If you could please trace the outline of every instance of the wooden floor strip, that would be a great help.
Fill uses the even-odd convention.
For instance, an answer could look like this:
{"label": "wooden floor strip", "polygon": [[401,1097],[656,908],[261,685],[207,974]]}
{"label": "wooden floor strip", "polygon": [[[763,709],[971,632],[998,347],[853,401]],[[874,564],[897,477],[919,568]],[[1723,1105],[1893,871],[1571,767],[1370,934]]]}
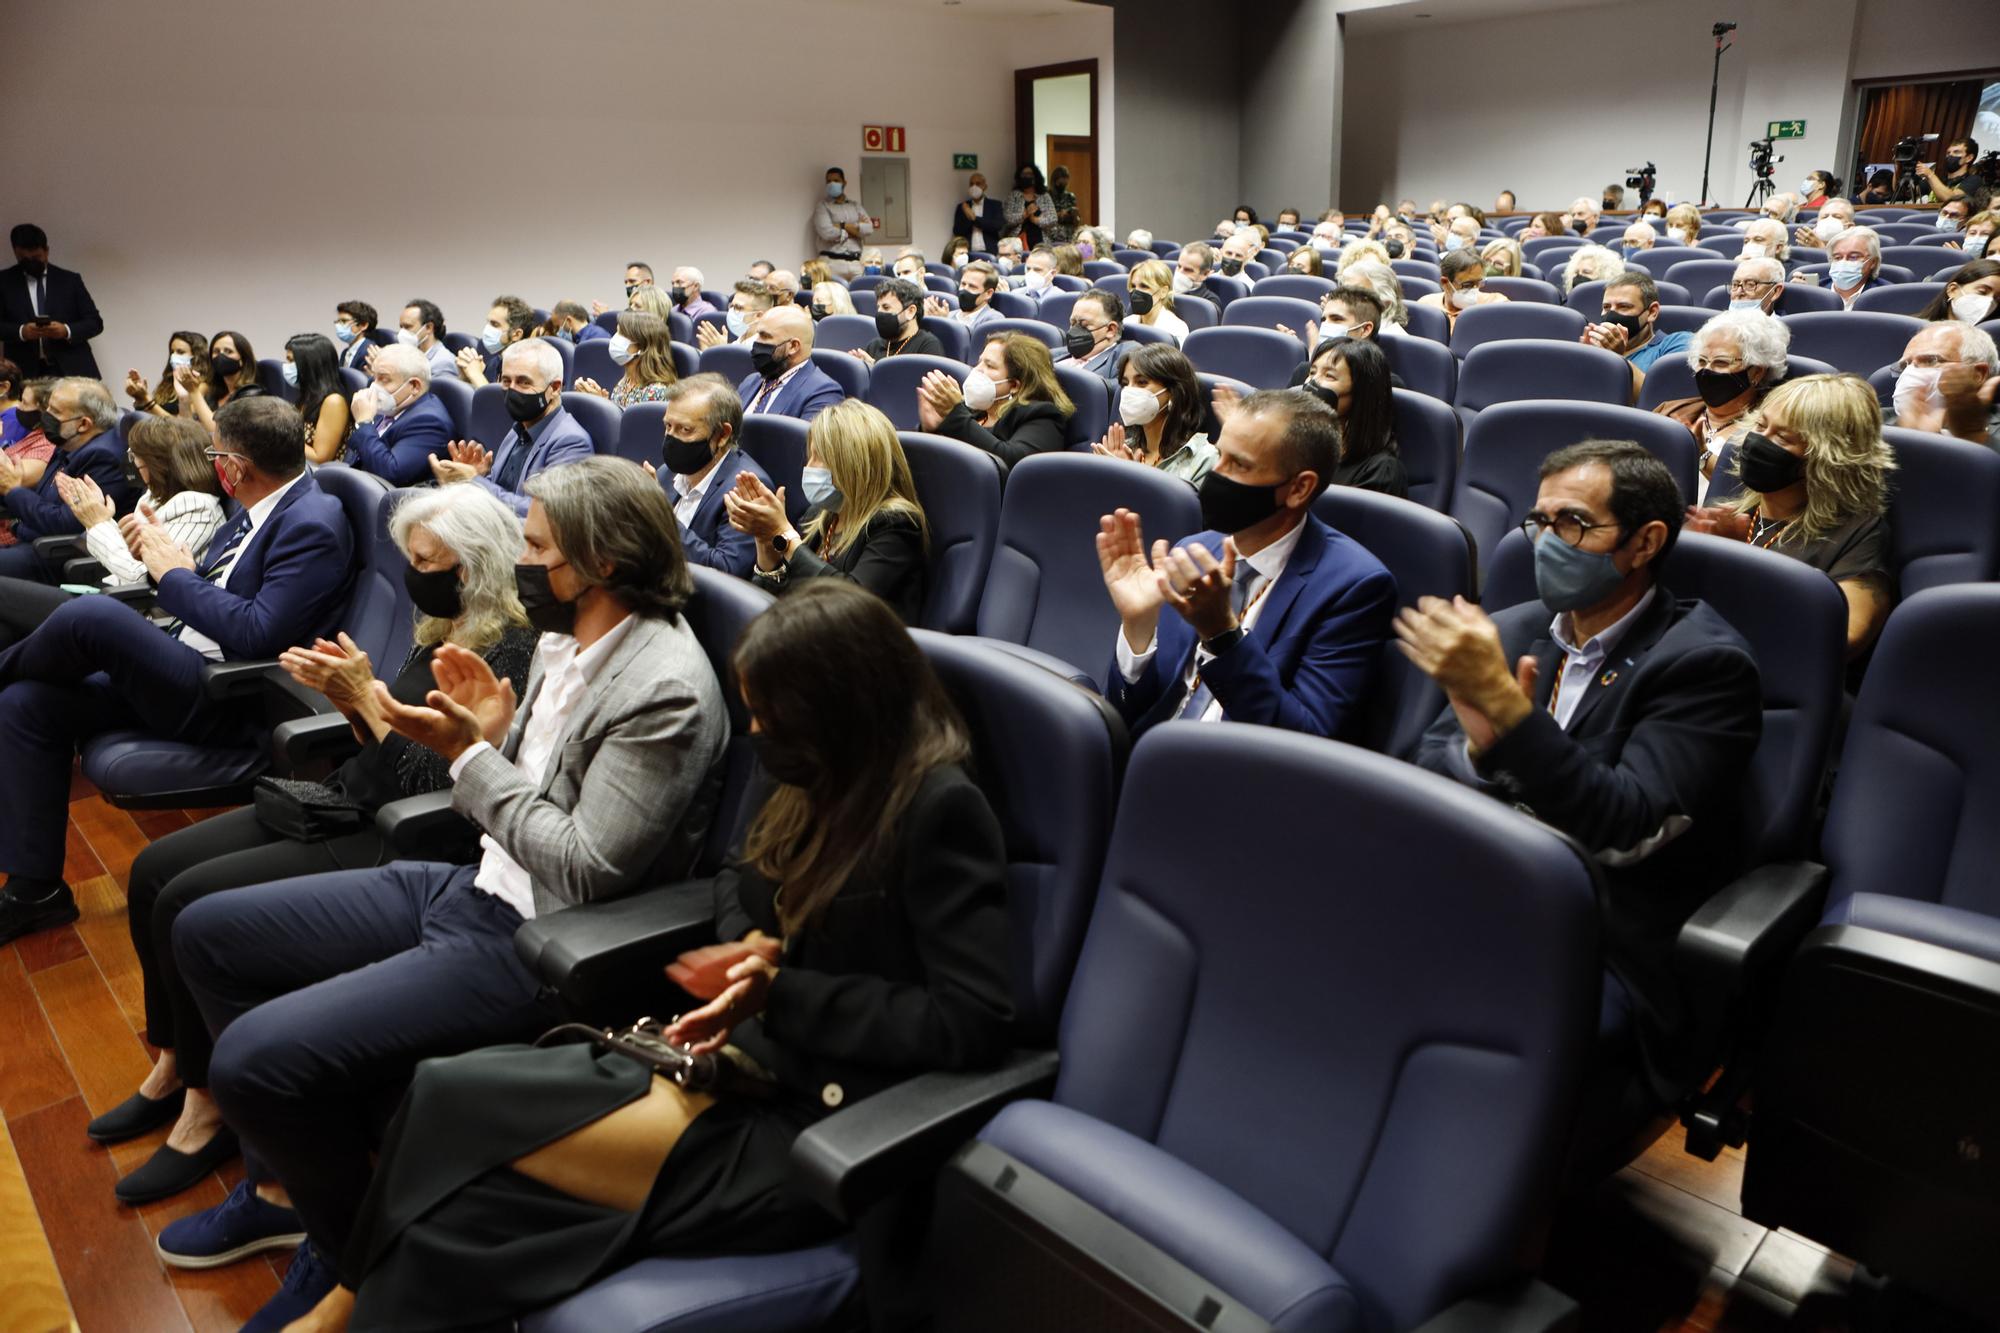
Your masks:
{"label": "wooden floor strip", "polygon": [[10,1119],[76,1095],[75,1083],[22,963],[14,948],[0,948],[0,1015],[5,1015],[5,1035],[0,1040],[0,1116]]}
{"label": "wooden floor strip", "polygon": [[54,1333],[75,1328],[61,1277],[19,1159],[4,1123],[0,1123],[0,1333]]}
{"label": "wooden floor strip", "polygon": [[36,973],[30,978],[91,1115],[101,1114],[120,1103],[137,1089],[153,1062],[108,988],[95,962],[87,956]]}

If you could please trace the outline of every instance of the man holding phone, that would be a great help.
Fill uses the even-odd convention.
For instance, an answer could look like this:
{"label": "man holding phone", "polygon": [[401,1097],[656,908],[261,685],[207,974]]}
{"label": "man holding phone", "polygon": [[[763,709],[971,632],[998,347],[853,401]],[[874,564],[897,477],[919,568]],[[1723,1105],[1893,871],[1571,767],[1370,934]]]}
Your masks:
{"label": "man holding phone", "polygon": [[7,358],[21,367],[25,377],[68,376],[96,379],[100,375],[88,342],[103,331],[103,321],[79,274],[49,265],[49,240],[40,226],[24,223],[13,226],[10,237],[17,264],[0,272],[0,343]]}

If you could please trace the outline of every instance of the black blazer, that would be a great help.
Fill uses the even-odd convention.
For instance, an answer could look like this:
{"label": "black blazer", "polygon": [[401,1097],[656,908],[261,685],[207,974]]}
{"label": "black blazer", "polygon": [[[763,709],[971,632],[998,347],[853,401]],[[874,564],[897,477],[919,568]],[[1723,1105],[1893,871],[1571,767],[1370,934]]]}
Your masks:
{"label": "black blazer", "polygon": [[[1508,663],[1533,655],[1539,666],[1533,713],[1481,757],[1479,768],[1503,799],[1520,804],[1601,859],[1601,914],[1607,966],[1623,980],[1633,1004],[1641,1057],[1659,1096],[1677,1096],[1700,1072],[1686,1067],[1685,1006],[1672,965],[1673,943],[1689,915],[1741,870],[1746,851],[1741,815],[1741,782],[1761,734],[1762,699],[1757,667],[1746,641],[1715,612],[1699,601],[1676,601],[1665,586],[1617,645],[1564,731],[1547,708],[1564,655],[1550,637],[1551,613],[1537,600],[1495,615]],[[1459,776],[1448,755],[1466,743],[1455,714],[1448,705],[1424,737],[1416,762],[1432,771]],[[1682,834],[1640,861],[1616,865],[1615,854],[1651,838],[1675,815],[1691,821]]]}
{"label": "black blazer", "polygon": [[977,223],[966,217],[960,205],[971,201],[962,199],[953,205],[951,236],[969,239],[976,224],[983,233],[983,238],[990,247],[997,247],[1004,223],[1004,211],[1000,202],[988,193],[974,209],[978,216]]}
{"label": "black blazer", "polygon": [[27,272],[18,264],[0,271],[0,342],[7,358],[20,367],[25,378],[51,374],[99,378],[99,371],[88,342],[103,332],[103,321],[79,273],[49,265],[45,277],[46,315],[70,327],[68,341],[22,341],[20,328],[35,319]]}
{"label": "black blazer", "polygon": [[[928,558],[922,530],[913,516],[899,513],[878,514],[844,550],[831,559],[821,558],[818,536],[810,537],[790,557],[783,582],[778,585],[779,595],[809,578],[838,577],[854,582],[887,601],[907,625],[919,622],[927,590]],[[820,511],[817,506],[810,508],[798,526],[802,532]]]}
{"label": "black blazer", "polygon": [[1026,402],[1018,404],[1003,415],[992,430],[984,426],[961,401],[941,420],[938,430],[939,434],[976,446],[994,455],[1009,467],[1032,454],[1064,449],[1068,417],[1052,402]]}
{"label": "black blazer", "polygon": [[[857,873],[816,922],[790,941],[760,1022],[739,1027],[731,1040],[769,1069],[785,1089],[827,1110],[926,1071],[976,1068],[996,1064],[1009,1047],[1013,1017],[1003,835],[986,798],[961,768],[933,769],[898,821],[894,848],[883,864]],[[714,882],[717,937],[737,941],[754,928],[779,937],[774,884],[736,860]]]}

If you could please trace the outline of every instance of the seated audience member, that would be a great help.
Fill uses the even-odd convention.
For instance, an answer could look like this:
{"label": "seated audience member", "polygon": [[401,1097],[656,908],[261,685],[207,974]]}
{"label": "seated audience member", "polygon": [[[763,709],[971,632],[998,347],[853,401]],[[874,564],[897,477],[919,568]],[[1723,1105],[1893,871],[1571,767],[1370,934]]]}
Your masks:
{"label": "seated audience member", "polygon": [[1993,238],[2000,230],[2000,211],[1995,211],[1990,203],[1986,209],[1972,215],[1966,223],[1962,241],[1945,242],[1945,249],[1960,249],[1969,258],[1980,258],[1992,253],[2000,254],[1993,244]]}
{"label": "seated audience member", "polygon": [[1204,531],[1170,552],[1165,541],[1155,541],[1149,554],[1137,515],[1125,509],[1103,517],[1097,543],[1103,578],[1121,622],[1106,695],[1137,735],[1169,719],[1259,723],[1335,739],[1352,734],[1362,715],[1396,604],[1395,581],[1373,554],[1310,515],[1311,502],[1324,490],[1339,462],[1339,425],[1332,412],[1300,392],[1278,390],[1253,393],[1232,413],[1217,443],[1219,460],[1199,486]]}
{"label": "seated audience member", "polygon": [[[432,378],[459,378],[457,359],[445,345],[447,330],[442,312],[435,304],[427,300],[417,299],[408,303],[400,313],[397,341],[424,354],[429,362]],[[254,358],[246,357],[254,365]]]}
{"label": "seated audience member", "polygon": [[954,235],[946,243],[941,255],[941,262],[955,271],[964,268],[972,259],[970,246],[963,236]]}
{"label": "seated audience member", "polygon": [[652,315],[670,324],[670,316],[675,308],[669,295],[656,287],[643,287],[633,293],[627,309]]}
{"label": "seated audience member", "polygon": [[716,307],[703,296],[705,279],[700,269],[690,266],[681,266],[674,270],[671,282],[671,298],[672,308],[679,310],[691,320],[697,321],[706,315],[717,313]]}
{"label": "seated audience member", "polygon": [[1518,241],[1511,239],[1494,239],[1480,247],[1479,254],[1489,277],[1501,277],[1514,278],[1523,276],[1523,253]]}
{"label": "seated audience member", "polygon": [[[103,586],[140,586],[148,581],[147,567],[134,553],[140,523],[160,526],[183,550],[204,550],[223,520],[220,484],[206,453],[213,440],[193,421],[176,418],[149,418],[132,425],[127,441],[133,465],[146,489],[139,497],[137,512],[118,522],[108,500],[90,475],[56,477],[55,490],[82,527],[88,554],[104,567]],[[76,595],[56,586],[24,578],[0,578],[0,647],[8,646],[32,632],[58,607]]]}
{"label": "seated audience member", "polygon": [[1311,245],[1302,245],[1287,256],[1285,265],[1287,273],[1314,276],[1323,276],[1324,262],[1318,249]]}
{"label": "seated audience member", "polygon": [[[43,429],[45,409],[56,380],[52,378],[30,379],[22,385],[20,398],[13,412],[21,434],[4,447],[4,452],[17,466],[22,484],[32,488],[37,484],[56,450]],[[5,508],[0,506],[0,545],[13,544],[12,520]]]}
{"label": "seated audience member", "polygon": [[1276,217],[1275,224],[1278,229],[1288,230],[1295,229],[1300,225],[1301,215],[1297,209],[1286,208],[1280,210]]}
{"label": "seated audience member", "polygon": [[1057,273],[1057,262],[1052,250],[1045,246],[1036,246],[1023,260],[1023,270],[1016,293],[1039,306],[1047,297],[1063,294],[1053,280]]}
{"label": "seated audience member", "polygon": [[21,370],[15,363],[0,355],[0,449],[12,444],[26,433],[18,419],[17,410],[25,378]]}
{"label": "seated audience member", "polygon": [[1605,186],[1601,198],[1603,209],[1608,211],[1623,208],[1624,187],[1616,183]]}
{"label": "seated audience member", "polygon": [[815,332],[808,312],[796,306],[777,306],[760,321],[750,348],[754,370],[737,388],[747,414],[786,416],[808,421],[846,396],[837,381],[811,361]]}
{"label": "seated audience member", "polygon": [[768,279],[772,273],[776,271],[776,266],[770,260],[760,260],[751,262],[746,271],[746,276],[750,281],[764,283],[768,286]]}
{"label": "seated audience member", "polygon": [[924,289],[918,284],[892,278],[879,283],[874,290],[875,300],[874,318],[878,335],[864,348],[852,349],[851,354],[870,365],[886,357],[908,354],[945,356],[943,346],[936,336],[921,327]]}
{"label": "seated audience member", "polygon": [[1677,599],[1657,575],[1684,522],[1680,493],[1667,467],[1634,442],[1593,440],[1556,451],[1543,461],[1538,497],[1522,526],[1534,541],[1538,600],[1489,615],[1466,600],[1425,597],[1399,615],[1395,628],[1404,653],[1444,690],[1448,702],[1416,755],[1419,765],[1521,808],[1577,841],[1597,859],[1608,884],[1601,896],[1606,977],[1600,1029],[1603,1040],[1636,1033],[1636,1053],[1656,1096],[1673,1098],[1705,1072],[1691,1068],[1684,1046],[1688,1015],[1673,963],[1674,940],[1689,915],[1744,867],[1741,780],[1760,736],[1762,699],[1756,665],[1743,638],[1704,602]]}
{"label": "seated audience member", "polygon": [[206,375],[197,375],[193,364],[174,367],[180,415],[192,417],[206,428],[213,429],[214,412],[227,403],[264,394],[254,348],[242,334],[232,331],[220,331],[209,340],[208,369]]}
{"label": "seated audience member", "polygon": [[1773,315],[1781,313],[1785,294],[1785,268],[1776,258],[1753,258],[1739,261],[1733,271],[1729,289],[1729,311],[1749,311]]}
{"label": "seated audience member", "polygon": [[927,275],[926,258],[923,252],[912,247],[905,247],[892,264],[892,276],[910,282],[922,290],[925,286],[925,279]]}
{"label": "seated audience member", "polygon": [[[867,276],[886,276],[883,252],[879,247],[870,246],[863,249],[861,253],[862,275]],[[836,270],[837,277],[842,275]]]}
{"label": "seated audience member", "polygon": [[471,482],[507,503],[517,515],[526,516],[531,506],[530,480],[548,468],[593,457],[594,447],[588,433],[561,405],[563,365],[560,355],[542,339],[531,339],[508,348],[503,355],[499,383],[506,391],[506,409],[514,427],[495,454],[474,441],[451,441],[448,458],[432,456],[428,465],[439,484]]}
{"label": "seated audience member", "polygon": [[1772,258],[1784,263],[1790,259],[1790,249],[1788,231],[1784,224],[1767,217],[1750,222],[1744,229],[1744,239],[1738,259]]}
{"label": "seated audience member", "polygon": [[1510,299],[1504,293],[1484,291],[1483,286],[1486,275],[1484,264],[1476,253],[1469,250],[1459,250],[1443,256],[1440,262],[1440,269],[1443,280],[1441,292],[1424,295],[1417,303],[1443,310],[1447,316],[1449,325],[1455,327],[1456,318],[1465,310],[1477,305],[1506,302]]}
{"label": "seated audience member", "polygon": [[191,331],[177,331],[170,335],[167,364],[156,386],[149,390],[143,377],[137,369],[128,369],[125,390],[136,410],[159,416],[182,415],[176,377],[185,369],[194,380],[206,381],[211,373],[208,362],[209,342],[205,336]]}
{"label": "seated audience member", "polygon": [[1078,230],[1077,247],[1084,260],[1111,260],[1117,246],[1114,237],[1103,227],[1085,227]]}
{"label": "seated audience member", "polygon": [[[1011,1029],[1003,832],[975,781],[966,728],[917,645],[876,598],[820,580],[752,621],[734,655],[773,781],[763,792],[740,847],[714,884],[716,945],[686,953],[669,973],[706,1003],[675,1021],[668,1037],[704,1052],[729,1044],[775,1075],[769,1097],[688,1095],[635,1062],[582,1045],[505,1048],[425,1063],[383,1150],[377,1186],[361,1213],[335,1287],[301,1327],[323,1329],[499,1324],[572,1293],[586,1277],[649,1255],[708,1254],[817,1242],[836,1233],[827,1215],[788,1183],[792,1140],[838,1100],[850,1105],[915,1074],[990,1067],[1007,1051]],[[869,914],[876,928],[858,933],[841,926],[842,907]],[[503,1246],[513,1279],[495,1284],[490,1255]],[[528,1108],[504,1125],[488,1113],[495,1104]],[[871,1017],[861,1024],[841,1020],[834,999]]]}
{"label": "seated audience member", "polygon": [[1166,333],[1176,347],[1185,340],[1189,327],[1175,311],[1180,298],[1176,271],[1161,260],[1155,259],[1139,263],[1128,275],[1129,319]]}
{"label": "seated audience member", "polygon": [[1351,266],[1341,276],[1342,288],[1355,288],[1373,294],[1380,311],[1380,321],[1375,331],[1375,338],[1401,336],[1407,333],[1408,314],[1396,273],[1386,264],[1364,261]]}
{"label": "seated audience member", "polygon": [[1156,237],[1151,230],[1143,228],[1134,228],[1129,231],[1126,240],[1126,248],[1138,251],[1151,251]]}
{"label": "seated audience member", "polygon": [[1387,359],[1378,346],[1364,339],[1328,338],[1318,344],[1304,390],[1334,411],[1341,425],[1339,462],[1332,474],[1332,483],[1407,498],[1408,482],[1396,442],[1391,375]]}
{"label": "seated audience member", "polygon": [[[1328,339],[1349,338],[1374,342],[1384,323],[1382,303],[1371,289],[1343,285],[1320,299],[1321,320],[1307,322],[1304,338],[1311,348],[1318,349]],[[1295,370],[1291,382],[1292,387],[1303,385],[1311,370],[1310,354]],[[1300,336],[1288,326],[1281,323],[1275,326],[1278,331],[1294,336]]]}
{"label": "seated audience member", "polygon": [[432,364],[417,347],[401,344],[380,348],[371,363],[372,386],[353,395],[351,409],[355,424],[346,444],[351,465],[381,477],[392,486],[411,486],[423,480],[436,461],[445,457],[452,430],[452,419],[445,405],[430,391]]}
{"label": "seated audience member", "polygon": [[1359,262],[1374,262],[1386,267],[1391,264],[1393,256],[1385,243],[1362,238],[1356,238],[1347,242],[1343,247],[1336,263],[1336,279],[1344,281],[1345,272]]}
{"label": "seated audience member", "polygon": [[[1345,241],[1345,233],[1343,224],[1330,218],[1323,218],[1313,226],[1310,248],[1317,250],[1329,250],[1337,252]],[[1378,215],[1370,224],[1371,232],[1382,225],[1383,219]],[[1323,266],[1326,256],[1321,255]]]}
{"label": "seated audience member", "polygon": [[1076,365],[1114,383],[1118,382],[1118,365],[1128,349],[1123,342],[1124,304],[1116,292],[1094,288],[1079,294],[1073,306],[1065,337],[1065,348]]}
{"label": "seated audience member", "polygon": [[551,307],[547,321],[536,336],[552,337],[578,345],[592,341],[609,339],[611,332],[595,322],[593,315],[581,302],[573,300],[561,300]]}
{"label": "seated audience member", "polygon": [[1002,288],[998,271],[986,261],[972,261],[958,270],[958,295],[955,301],[938,294],[926,296],[928,317],[953,319],[963,325],[976,341],[980,339],[982,327],[1002,317],[993,304],[994,295]]}
{"label": "seated audience member", "polygon": [[[285,1191],[306,1234],[285,1285],[256,1318],[273,1330],[308,1312],[333,1285],[332,1263],[347,1250],[371,1175],[367,1122],[379,1090],[407,1082],[420,1059],[536,1036],[554,1017],[512,944],[522,921],[687,876],[713,819],[728,725],[719,685],[682,611],[693,590],[666,498],[653,480],[621,459],[588,458],[535,476],[515,583],[528,622],[542,632],[521,704],[481,655],[451,643],[437,647],[432,671],[439,683],[422,704],[402,704],[381,681],[371,686],[386,724],[448,764],[453,807],[481,830],[482,859],[474,866],[412,861],[304,876],[212,895],[186,907],[172,930],[176,963],[215,1041],[209,1072],[212,1098],[247,1150]],[[160,1237],[164,1254],[218,1228],[200,1214]]]}
{"label": "seated audience member", "polygon": [[380,317],[373,306],[361,301],[344,301],[337,306],[334,336],[339,348],[339,364],[343,368],[367,374],[367,359],[377,345],[373,337]]}
{"label": "seated audience member", "polygon": [[1584,196],[1574,200],[1565,218],[1564,232],[1587,236],[1601,224],[1602,210],[1600,203]]}
{"label": "seated audience member", "polygon": [[2000,305],[2000,259],[1975,259],[1949,274],[1939,275],[1944,287],[1919,314],[1918,318],[1933,322],[1951,320],[1970,325],[1977,325],[1993,318]]}
{"label": "seated audience member", "polygon": [[1895,176],[1893,172],[1885,169],[1876,171],[1869,176],[1865,187],[1857,197],[1855,202],[1864,205],[1879,205],[1891,203],[1895,186]]}
{"label": "seated audience member", "polygon": [[1681,204],[1673,207],[1666,215],[1667,231],[1687,246],[1694,246],[1699,239],[1700,228],[1703,224],[1700,211],[1691,204]]}
{"label": "seated audience member", "polygon": [[579,378],[572,387],[577,391],[608,398],[622,410],[638,403],[663,402],[669,389],[678,379],[671,351],[672,344],[670,328],[661,318],[641,311],[626,311],[618,316],[616,333],[608,338],[607,351],[612,360],[623,368],[620,379],[608,390],[589,377]]}
{"label": "seated audience member", "polygon": [[1956,320],[1930,323],[1911,338],[1903,354],[1893,396],[1893,414],[1885,424],[1948,435],[1973,443],[2000,444],[2000,361],[1993,338],[1982,329]]}
{"label": "seated audience member", "polygon": [[1462,249],[1477,251],[1480,245],[1479,236],[1479,225],[1471,216],[1459,215],[1443,226],[1433,226],[1432,230],[1440,255]]}
{"label": "seated audience member", "polygon": [[1619,252],[1622,258],[1629,261],[1655,248],[1657,243],[1657,234],[1650,222],[1639,218],[1627,227],[1622,237]]}
{"label": "seated audience member", "polygon": [[1866,226],[1854,226],[1840,233],[1828,246],[1827,284],[1842,301],[1844,308],[1851,309],[1855,298],[1863,291],[1886,285],[1879,276],[1881,244],[1878,233]]}
{"label": "seated audience member", "polygon": [[1693,335],[1686,348],[1697,391],[1695,396],[1664,401],[1653,410],[1686,424],[1700,442],[1699,490],[1705,497],[1718,455],[1725,444],[1739,446],[1766,394],[1785,377],[1790,330],[1783,322],[1755,310],[1730,310],[1712,317]]}
{"label": "seated audience member", "polygon": [[286,342],[282,374],[285,382],[297,392],[308,463],[315,465],[338,460],[354,425],[347,392],[342,382],[333,342],[319,332],[295,335]]}
{"label": "seated audience member", "polygon": [[1854,206],[1848,200],[1836,198],[1828,200],[1820,206],[1816,220],[1809,226],[1800,226],[1794,231],[1793,242],[1797,245],[1814,249],[1822,249],[1856,221]]}
{"label": "seated audience member", "polygon": [[[626,266],[623,282],[623,292],[628,308],[635,292],[643,288],[653,288],[656,284],[654,271],[649,264],[634,261]],[[604,314],[611,308],[601,301],[592,303],[592,314]]]}
{"label": "seated audience member", "polygon": [[1023,332],[990,336],[964,385],[944,371],[930,371],[917,388],[919,429],[958,440],[985,450],[1009,466],[1032,454],[1064,449],[1066,425],[1076,409],[1059,384],[1050,352],[1040,340]]}
{"label": "seated audience member", "polygon": [[1601,293],[1601,311],[1598,320],[1588,325],[1578,341],[1618,353],[1631,365],[1633,381],[1632,399],[1635,403],[1646,373],[1658,358],[1686,350],[1691,336],[1683,330],[1662,334],[1657,329],[1660,306],[1657,284],[1644,270],[1632,268],[1607,281]]}
{"label": "seated audience member", "polygon": [[1560,215],[1553,213],[1544,212],[1533,215],[1528,225],[1520,232],[1519,237],[1523,241],[1570,234]]}
{"label": "seated audience member", "polygon": [[505,348],[533,335],[537,323],[533,308],[518,296],[504,295],[494,299],[478,343],[463,349],[456,354],[455,362],[460,378],[474,387],[485,385],[498,370],[500,355]]}
{"label": "seated audience member", "polygon": [[812,290],[811,318],[817,322],[832,314],[857,314],[849,289],[845,284],[830,280],[817,283]]}
{"label": "seated audience member", "polygon": [[39,422],[46,441],[54,447],[53,464],[45,463],[34,481],[28,480],[29,466],[0,451],[0,505],[12,520],[16,544],[0,549],[0,576],[53,583],[56,571],[47,567],[30,545],[36,537],[82,533],[83,527],[57,489],[60,480],[89,478],[119,516],[130,511],[139,491],[126,474],[126,449],[116,433],[120,413],[108,389],[96,380],[66,378],[54,380]]}
{"label": "seated audience member", "polygon": [[[390,855],[374,823],[374,813],[387,802],[443,789],[451,783],[444,758],[390,729],[376,689],[376,667],[344,632],[337,639],[285,650],[279,662],[301,686],[321,692],[352,728],[359,749],[324,782],[327,797],[358,808],[353,825],[324,839],[308,840],[265,823],[255,807],[243,807],[187,827],[151,843],[133,860],[128,899],[131,939],[143,974],[148,1040],[160,1053],[135,1095],[90,1123],[87,1133],[96,1142],[119,1143],[169,1123],[175,1125],[165,1144],[115,1186],[118,1199],[131,1205],[171,1196],[197,1183],[238,1148],[208,1092],[210,1037],[177,965],[172,945],[174,923],[190,904],[216,893],[318,873],[379,864]],[[388,685],[388,696],[406,706],[420,707],[436,684],[432,668],[444,644],[482,657],[494,674],[524,699],[538,634],[528,624],[515,588],[514,567],[522,552],[520,522],[506,506],[472,487],[420,490],[396,505],[389,532],[407,562],[402,577],[416,608],[413,646]]]}
{"label": "seated audience member", "polygon": [[712,322],[699,324],[696,328],[696,341],[701,350],[731,342],[747,345],[753,339],[757,321],[777,304],[775,294],[765,283],[757,279],[745,278],[736,282],[725,316],[726,337]]}
{"label": "seated audience member", "polygon": [[1203,285],[1215,267],[1215,251],[1204,242],[1194,242],[1183,247],[1175,263],[1176,271],[1173,280],[1173,291],[1176,296],[1205,300],[1214,306],[1219,317],[1221,306],[1218,298]]}
{"label": "seated audience member", "polygon": [[1624,263],[1616,251],[1600,245],[1586,244],[1572,253],[1563,269],[1558,285],[1566,298],[1577,284],[1592,281],[1606,281],[1624,272]]}
{"label": "seated audience member", "polygon": [[801,485],[809,505],[800,528],[790,524],[782,496],[749,472],[739,473],[725,500],[730,523],[756,540],[755,582],[781,597],[813,579],[849,580],[883,599],[907,625],[916,623],[922,611],[928,583],[928,528],[907,462],[893,424],[877,409],[858,400],[846,400],[813,419]]}
{"label": "seated audience member", "polygon": [[1223,243],[1217,263],[1217,271],[1224,276],[1243,278],[1247,282],[1253,280],[1253,276],[1245,272],[1246,265],[1253,263],[1256,255],[1262,247],[1258,233],[1252,229],[1246,227],[1239,229]]}
{"label": "seated audience member", "polygon": [[796,305],[800,289],[800,281],[798,275],[788,270],[775,269],[766,275],[765,283],[772,296],[774,307]]}
{"label": "seated audience member", "polygon": [[[161,523],[140,526],[136,553],[157,585],[158,606],[177,620],[164,630],[131,606],[104,596],[79,597],[53,610],[38,629],[0,655],[0,727],[9,738],[9,763],[0,767],[0,785],[10,817],[0,825],[0,867],[10,878],[0,898],[0,941],[76,919],[77,909],[63,878],[68,779],[79,742],[104,731],[133,730],[205,745],[244,746],[262,743],[257,711],[208,698],[200,670],[208,661],[272,658],[286,648],[329,632],[350,588],[353,564],[351,531],[339,502],[319,489],[305,468],[297,410],[269,396],[226,405],[218,412],[213,456],[223,489],[244,506],[198,556],[174,542]],[[109,406],[110,394],[93,381],[60,380],[54,401],[67,414],[81,382]]]}
{"label": "seated audience member", "polygon": [[1640,209],[1640,216],[1647,218],[1656,218],[1664,220],[1668,212],[1668,206],[1664,200],[1655,198],[1647,201]]}
{"label": "seated audience member", "polygon": [[750,472],[768,487],[771,479],[761,466],[739,448],[744,406],[737,392],[718,374],[699,374],[671,386],[665,399],[663,461],[667,475],[660,478],[674,506],[682,549],[689,562],[747,579],[755,563],[755,540],[729,523],[725,501],[739,472]]}
{"label": "seated audience member", "polygon": [[1735,473],[1745,488],[1740,496],[1721,505],[1690,511],[1690,526],[1786,554],[1823,571],[1838,585],[1848,604],[1847,654],[1852,660],[1868,651],[1889,613],[1896,593],[1887,512],[1889,473],[1896,467],[1893,453],[1881,437],[1881,413],[1875,393],[1860,376],[1811,375],[1781,384],[1764,399],[1754,429],[1741,439],[1735,453]]}
{"label": "seated audience member", "polygon": [[1512,213],[1517,211],[1515,193],[1510,190],[1501,190],[1496,197],[1493,212],[1498,213]]}
{"label": "seated audience member", "polygon": [[997,270],[1003,275],[1019,274],[1023,269],[1025,260],[1026,249],[1019,235],[1003,235],[997,243],[995,250]]}
{"label": "seated audience member", "polygon": [[1838,189],[1838,180],[1825,171],[1815,170],[1807,173],[1802,186],[1801,207],[1821,208]]}
{"label": "seated audience member", "polygon": [[[1799,196],[1789,192],[1779,192],[1767,198],[1763,210],[1763,218],[1784,224],[1788,233],[1792,224],[1796,219],[1800,204]],[[1752,222],[1733,224],[1746,229]]]}
{"label": "seated audience member", "polygon": [[1104,439],[1091,447],[1100,456],[1141,463],[1197,485],[1213,467],[1219,454],[1202,429],[1206,415],[1202,390],[1193,366],[1179,349],[1167,344],[1150,343],[1134,346],[1122,362],[1118,419],[1111,424]]}

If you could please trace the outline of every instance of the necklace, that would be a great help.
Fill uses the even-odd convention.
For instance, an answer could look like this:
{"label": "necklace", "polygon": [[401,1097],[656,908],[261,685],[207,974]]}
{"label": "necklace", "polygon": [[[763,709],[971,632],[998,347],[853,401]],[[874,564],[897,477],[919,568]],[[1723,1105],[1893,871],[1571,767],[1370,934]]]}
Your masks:
{"label": "necklace", "polygon": [[1766,547],[1774,543],[1778,534],[1787,526],[1790,520],[1766,519],[1760,514],[1753,517],[1753,530],[1751,536],[1751,544]]}

